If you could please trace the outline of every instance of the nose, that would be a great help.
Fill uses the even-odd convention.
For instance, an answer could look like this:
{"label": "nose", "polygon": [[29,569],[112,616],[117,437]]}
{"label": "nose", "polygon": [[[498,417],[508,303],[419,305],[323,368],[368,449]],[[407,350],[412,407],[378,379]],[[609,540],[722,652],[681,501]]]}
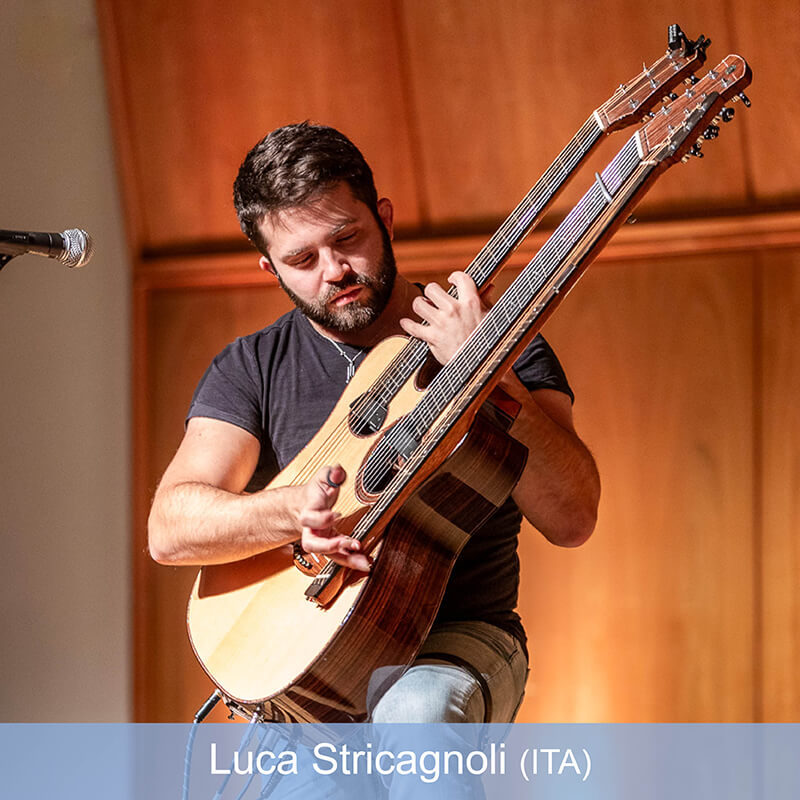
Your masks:
{"label": "nose", "polygon": [[328,249],[321,252],[319,257],[322,265],[322,276],[325,281],[329,283],[339,283],[351,269],[350,265],[342,254],[338,253],[333,250]]}

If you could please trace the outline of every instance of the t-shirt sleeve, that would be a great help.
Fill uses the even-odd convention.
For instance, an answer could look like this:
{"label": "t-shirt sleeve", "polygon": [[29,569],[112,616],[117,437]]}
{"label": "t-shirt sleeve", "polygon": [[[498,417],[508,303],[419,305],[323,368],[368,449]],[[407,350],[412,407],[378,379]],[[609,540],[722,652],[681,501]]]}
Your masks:
{"label": "t-shirt sleeve", "polygon": [[255,356],[249,347],[246,339],[238,339],[216,356],[201,379],[194,393],[186,419],[201,417],[216,419],[237,425],[258,438],[262,438],[261,388]]}
{"label": "t-shirt sleeve", "polygon": [[553,350],[544,338],[539,333],[514,364],[513,369],[523,384],[530,391],[546,388],[560,391],[568,395],[574,403],[574,394],[568,382],[563,369]]}

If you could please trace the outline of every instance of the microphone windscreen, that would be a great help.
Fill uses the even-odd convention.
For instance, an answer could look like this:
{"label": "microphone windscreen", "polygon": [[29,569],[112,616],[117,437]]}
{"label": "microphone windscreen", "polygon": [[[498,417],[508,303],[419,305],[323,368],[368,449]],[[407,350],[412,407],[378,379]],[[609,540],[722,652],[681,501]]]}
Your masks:
{"label": "microphone windscreen", "polygon": [[63,232],[62,236],[64,240],[64,252],[59,259],[70,268],[75,268],[84,266],[92,258],[94,251],[94,243],[92,237],[87,233],[80,229],[68,229]]}

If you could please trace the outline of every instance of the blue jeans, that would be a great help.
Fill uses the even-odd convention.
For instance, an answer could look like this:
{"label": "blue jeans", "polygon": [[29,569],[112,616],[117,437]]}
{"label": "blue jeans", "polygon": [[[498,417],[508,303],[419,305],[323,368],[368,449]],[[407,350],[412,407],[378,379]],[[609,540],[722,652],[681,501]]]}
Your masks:
{"label": "blue jeans", "polygon": [[[386,667],[374,684],[382,688],[396,674],[400,675],[370,708],[376,738],[375,751],[383,749],[395,754],[424,747],[426,731],[415,726],[387,723],[479,723],[474,725],[440,725],[433,734],[436,749],[468,752],[480,749],[479,733],[483,722],[512,722],[523,697],[527,673],[527,660],[520,644],[513,636],[488,623],[472,621],[444,623],[434,626],[411,667],[401,674],[401,668]],[[417,776],[368,774],[319,776],[313,772],[310,748],[298,747],[299,776],[278,781],[270,800],[349,800],[353,797],[398,800],[420,800],[444,798],[448,800],[485,800],[481,779],[467,775],[444,775],[434,783],[421,782]],[[441,657],[448,656],[471,665],[468,669]],[[356,740],[350,748],[364,747]],[[488,693],[488,715],[484,692]],[[480,681],[472,672],[480,673]]]}
{"label": "blue jeans", "polygon": [[[370,707],[370,719],[376,723],[401,722],[425,723],[430,722],[461,722],[472,723],[513,721],[522,699],[527,675],[527,660],[519,642],[507,632],[491,624],[477,621],[444,623],[434,626],[411,667]],[[484,686],[471,671],[460,665],[464,661],[482,676]],[[488,689],[488,709],[483,696]],[[446,660],[447,655],[453,656],[453,661]]]}

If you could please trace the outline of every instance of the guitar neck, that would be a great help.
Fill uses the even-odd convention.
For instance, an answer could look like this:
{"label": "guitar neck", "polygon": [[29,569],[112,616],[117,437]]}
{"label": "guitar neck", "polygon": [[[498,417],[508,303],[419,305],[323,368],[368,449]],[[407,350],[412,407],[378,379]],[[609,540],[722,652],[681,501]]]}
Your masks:
{"label": "guitar neck", "polygon": [[[635,135],[626,144],[490,311],[463,346],[433,380],[423,398],[411,412],[383,437],[364,466],[365,481],[399,459],[403,464],[356,528],[352,536],[362,539],[393,507],[396,500],[461,419],[473,415],[510,364],[531,340],[544,320],[593,259],[636,201],[644,194],[659,168],[659,164],[641,159],[637,139]],[[380,477],[374,477],[375,485],[380,486]]]}
{"label": "guitar neck", "polygon": [[[532,229],[543,212],[552,202],[578,167],[594,148],[604,133],[594,114],[587,119],[579,130],[484,246],[465,271],[475,282],[479,290],[493,277]],[[450,293],[455,293],[455,287],[451,287]]]}
{"label": "guitar neck", "polygon": [[[604,135],[636,123],[666,94],[703,64],[708,41],[702,36],[695,42],[688,40],[678,26],[670,26],[670,46],[666,53],[635,77],[619,86],[608,100],[593,112],[465,270],[480,290],[493,278],[524,239],[533,229],[542,215],[580,165],[593,150]],[[385,409],[398,390],[424,363],[429,353],[427,343],[413,337],[398,356],[388,365],[370,390],[367,402]],[[447,292],[454,297],[457,289],[451,286]]]}
{"label": "guitar neck", "polygon": [[[524,239],[534,228],[544,211],[552,202],[578,167],[593,150],[605,132],[598,122],[595,111],[584,123],[535,184],[487,242],[465,270],[480,290],[489,283]],[[428,345],[424,341],[412,337],[409,342],[373,385],[371,393],[373,402],[386,407],[397,391],[424,363],[429,353]],[[452,285],[447,292],[452,296],[456,295],[456,288]]]}

